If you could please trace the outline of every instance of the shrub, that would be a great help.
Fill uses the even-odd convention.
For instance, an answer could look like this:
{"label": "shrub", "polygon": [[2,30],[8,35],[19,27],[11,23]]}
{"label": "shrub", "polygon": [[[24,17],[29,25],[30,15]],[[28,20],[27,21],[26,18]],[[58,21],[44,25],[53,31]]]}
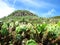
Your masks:
{"label": "shrub", "polygon": [[9,33],[7,29],[5,28],[4,27],[1,31],[1,35],[3,36],[7,36]]}
{"label": "shrub", "polygon": [[27,41],[26,44],[27,45],[36,45],[38,44],[34,41],[36,40],[31,39]]}

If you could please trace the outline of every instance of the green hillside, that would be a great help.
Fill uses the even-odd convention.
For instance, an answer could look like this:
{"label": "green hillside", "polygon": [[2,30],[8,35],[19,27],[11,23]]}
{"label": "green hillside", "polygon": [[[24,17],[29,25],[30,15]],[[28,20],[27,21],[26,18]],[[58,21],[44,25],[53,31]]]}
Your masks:
{"label": "green hillside", "polygon": [[0,19],[0,21],[6,22],[9,21],[13,20],[14,21],[23,21],[24,20],[31,23],[40,23],[44,22],[48,23],[53,22],[58,22],[60,20],[60,16],[58,16],[47,18],[38,17],[37,15],[29,11],[25,10],[17,10],[13,12],[9,15]]}
{"label": "green hillside", "polygon": [[1,18],[0,20],[6,22],[11,20],[16,21],[22,21],[23,19],[27,21],[27,22],[36,23],[40,23],[42,18],[38,17],[36,14],[29,12],[31,11],[23,10],[17,10],[11,13],[11,14],[6,17]]}
{"label": "green hillside", "polygon": [[60,19],[60,16],[55,16],[51,18]]}

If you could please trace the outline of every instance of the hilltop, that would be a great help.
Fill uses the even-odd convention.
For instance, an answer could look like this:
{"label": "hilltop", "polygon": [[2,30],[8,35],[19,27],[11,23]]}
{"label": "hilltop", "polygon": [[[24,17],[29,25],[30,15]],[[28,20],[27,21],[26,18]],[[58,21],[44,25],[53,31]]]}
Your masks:
{"label": "hilltop", "polygon": [[25,10],[17,10],[11,13],[11,14],[6,17],[1,18],[0,20],[6,22],[10,20],[19,21],[24,20],[22,19],[29,21],[27,22],[36,23],[40,23],[42,18],[39,17],[35,14],[29,11]]}
{"label": "hilltop", "polygon": [[8,16],[37,16],[37,15],[29,11],[25,10],[17,10],[13,12]]}

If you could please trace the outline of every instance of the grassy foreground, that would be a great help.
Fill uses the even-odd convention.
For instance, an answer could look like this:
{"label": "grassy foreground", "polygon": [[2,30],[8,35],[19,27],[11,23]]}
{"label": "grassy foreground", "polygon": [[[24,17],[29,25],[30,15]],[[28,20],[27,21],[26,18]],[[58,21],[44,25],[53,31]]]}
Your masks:
{"label": "grassy foreground", "polygon": [[[35,15],[36,15],[30,12],[25,10],[18,10],[12,13],[9,16],[0,19],[0,45],[60,45],[60,21],[59,21],[60,19],[59,15],[58,17],[51,17],[51,18],[42,18]],[[58,18],[59,17],[59,18]]]}
{"label": "grassy foreground", "polygon": [[60,22],[47,24],[48,23],[44,22],[41,24],[32,24],[25,21],[20,22],[18,21],[11,21],[9,22],[0,22],[0,45],[60,45]]}

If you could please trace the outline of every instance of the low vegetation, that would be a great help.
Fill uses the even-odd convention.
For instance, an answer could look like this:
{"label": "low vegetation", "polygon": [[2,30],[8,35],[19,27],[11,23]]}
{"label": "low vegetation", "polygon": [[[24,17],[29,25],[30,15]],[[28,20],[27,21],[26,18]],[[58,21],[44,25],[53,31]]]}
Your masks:
{"label": "low vegetation", "polygon": [[60,22],[58,19],[56,22],[55,18],[43,18],[36,16],[34,15],[36,14],[30,13],[30,12],[25,10],[25,11],[18,10],[18,11],[13,12],[13,13],[6,17],[0,19],[0,45],[60,45]]}

